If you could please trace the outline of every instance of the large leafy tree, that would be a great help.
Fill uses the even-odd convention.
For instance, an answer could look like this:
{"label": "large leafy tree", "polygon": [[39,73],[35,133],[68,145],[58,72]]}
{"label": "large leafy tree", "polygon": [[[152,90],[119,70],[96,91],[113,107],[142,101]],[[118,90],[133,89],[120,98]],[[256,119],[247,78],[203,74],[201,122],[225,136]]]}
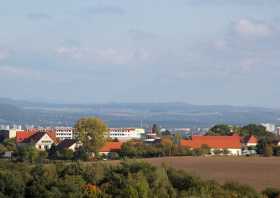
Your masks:
{"label": "large leafy tree", "polygon": [[212,127],[206,135],[231,135],[232,133],[231,127],[228,125],[222,124],[218,124],[220,125],[216,125]]}
{"label": "large leafy tree", "polygon": [[17,159],[20,161],[28,161],[32,163],[36,161],[37,160],[38,160],[40,152],[39,154],[39,151],[32,145],[22,145],[18,147],[16,153]]}
{"label": "large leafy tree", "polygon": [[106,140],[106,133],[108,133],[108,129],[106,124],[100,119],[95,117],[91,117],[87,118],[83,118],[79,119],[75,125],[75,129],[78,133],[79,140],[83,143],[83,145],[86,150],[86,151],[91,152],[97,153],[99,149],[103,146]]}
{"label": "large leafy tree", "polygon": [[248,124],[250,125],[247,125],[241,128],[241,135],[244,136],[253,135],[260,138],[261,137],[265,137],[271,134],[272,133],[267,132],[264,126],[260,125],[252,124]]}

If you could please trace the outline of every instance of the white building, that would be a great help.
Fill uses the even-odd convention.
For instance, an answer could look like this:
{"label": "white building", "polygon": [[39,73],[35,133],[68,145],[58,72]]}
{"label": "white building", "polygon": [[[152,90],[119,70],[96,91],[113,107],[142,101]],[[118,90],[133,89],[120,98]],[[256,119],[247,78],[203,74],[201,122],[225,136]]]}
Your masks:
{"label": "white building", "polygon": [[57,148],[60,150],[66,149],[71,150],[74,152],[80,147],[82,146],[82,143],[80,142],[75,141],[77,140],[71,139],[66,139],[62,141],[57,145]]}
{"label": "white building", "polygon": [[113,139],[117,138],[120,141],[127,141],[133,139],[140,139],[144,137],[145,133],[145,129],[141,128],[109,128],[109,132],[108,136]]}
{"label": "white building", "polygon": [[59,138],[61,140],[70,139],[74,139],[74,129],[71,127],[55,127],[54,129],[56,136],[56,138]]}
{"label": "white building", "polygon": [[35,148],[42,151],[46,150],[51,148],[52,144],[53,144],[57,143],[47,134],[49,133],[40,132],[38,132],[34,134],[20,143],[20,145],[29,144],[34,144]]}
{"label": "white building", "polygon": [[276,125],[275,124],[267,123],[262,123],[261,125],[265,127],[266,129],[266,131],[270,132],[275,133],[276,129]]}

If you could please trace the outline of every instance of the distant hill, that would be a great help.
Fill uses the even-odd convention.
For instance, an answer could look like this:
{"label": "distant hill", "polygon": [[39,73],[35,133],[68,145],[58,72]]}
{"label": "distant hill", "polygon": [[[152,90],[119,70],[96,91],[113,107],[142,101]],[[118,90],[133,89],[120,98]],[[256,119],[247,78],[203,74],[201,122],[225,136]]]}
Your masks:
{"label": "distant hill", "polygon": [[217,105],[194,105],[186,103],[119,103],[97,104],[61,104],[33,102],[27,101],[13,100],[5,98],[0,98],[0,123],[33,124],[42,126],[67,125],[72,126],[78,118],[85,116],[98,116],[104,119],[111,127],[127,126],[139,126],[141,121],[146,125],[157,123],[165,127],[206,127],[217,123],[240,124],[268,122],[276,123],[280,123],[280,110],[267,108],[253,107],[248,107]]}

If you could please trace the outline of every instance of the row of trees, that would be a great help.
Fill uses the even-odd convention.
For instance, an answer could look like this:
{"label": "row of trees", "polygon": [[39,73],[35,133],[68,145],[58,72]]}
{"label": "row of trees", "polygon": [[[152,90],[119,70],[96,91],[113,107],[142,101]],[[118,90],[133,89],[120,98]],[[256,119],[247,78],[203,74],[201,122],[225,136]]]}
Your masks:
{"label": "row of trees", "polygon": [[127,197],[132,198],[172,198],[195,197],[220,198],[226,198],[230,197],[239,198],[275,198],[280,195],[279,190],[270,188],[260,193],[248,186],[232,182],[226,183],[222,185],[214,181],[205,181],[191,175],[183,171],[179,171],[165,166],[159,167],[155,167],[143,162],[135,162],[129,161],[123,162],[119,165],[110,166],[98,163],[93,164],[69,163],[61,163],[31,166],[25,163],[17,164],[1,161],[0,164],[0,197],[22,198],[26,197],[31,198],[67,198],[65,197],[94,198]]}
{"label": "row of trees", "polygon": [[261,125],[251,124],[242,127],[236,126],[227,125],[223,124],[219,124],[221,125],[216,125],[212,127],[206,135],[231,135],[234,133],[244,137],[251,135],[253,135],[257,137],[258,139],[266,137],[267,138],[275,138],[275,136],[274,134],[267,131],[265,127]]}

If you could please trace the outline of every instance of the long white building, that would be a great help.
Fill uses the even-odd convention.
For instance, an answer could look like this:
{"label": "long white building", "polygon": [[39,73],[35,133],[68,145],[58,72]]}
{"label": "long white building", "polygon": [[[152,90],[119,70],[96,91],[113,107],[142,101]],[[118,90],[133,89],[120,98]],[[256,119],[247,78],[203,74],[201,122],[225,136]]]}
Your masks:
{"label": "long white building", "polygon": [[55,127],[54,130],[57,138],[59,138],[61,140],[69,139],[73,139],[74,137],[74,129],[71,127]]}
{"label": "long white building", "polygon": [[120,141],[127,141],[133,139],[140,139],[144,137],[145,135],[145,129],[141,128],[109,128],[109,132],[108,136],[113,139],[118,139]]}

